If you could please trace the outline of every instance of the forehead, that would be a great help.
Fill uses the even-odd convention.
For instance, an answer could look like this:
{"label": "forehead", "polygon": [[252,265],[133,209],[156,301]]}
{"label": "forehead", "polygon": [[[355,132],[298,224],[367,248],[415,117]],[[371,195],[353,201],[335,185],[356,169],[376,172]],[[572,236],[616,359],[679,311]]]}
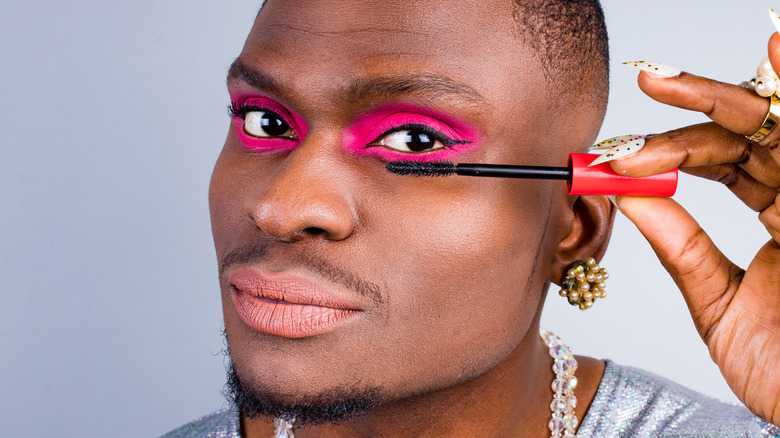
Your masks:
{"label": "forehead", "polygon": [[[372,0],[351,1],[269,0],[258,16],[253,35],[263,36],[290,44],[298,49],[304,49],[312,42],[334,50],[361,53],[375,52],[403,54],[407,49],[418,50],[424,47],[430,52],[445,55],[449,53],[478,55],[485,57],[495,53],[494,47],[514,42],[512,35],[512,9],[509,2],[497,1],[475,2],[471,1],[433,0],[378,1]],[[480,37],[487,37],[494,43],[487,46],[483,44]]]}
{"label": "forehead", "polygon": [[[240,58],[276,78],[289,90],[306,90],[308,100],[316,98],[312,93],[321,94],[323,99],[332,98],[325,94],[334,86],[347,87],[354,78],[383,77],[410,74],[439,74],[470,85],[498,106],[515,105],[539,98],[537,91],[544,88],[538,62],[516,36],[512,2],[500,0],[482,2],[442,0],[370,1],[315,1],[268,0],[257,18]],[[509,90],[521,91],[520,98]]]}

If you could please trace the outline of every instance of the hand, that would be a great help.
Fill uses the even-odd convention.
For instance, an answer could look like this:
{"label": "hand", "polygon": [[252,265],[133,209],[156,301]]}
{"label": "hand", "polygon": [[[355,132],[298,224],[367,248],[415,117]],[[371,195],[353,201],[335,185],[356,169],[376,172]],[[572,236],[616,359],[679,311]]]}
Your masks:
{"label": "hand", "polygon": [[[735,265],[722,253],[685,209],[671,199],[657,198],[620,197],[616,200],[622,212],[631,219],[648,241],[682,292],[699,333],[732,390],[751,411],[776,425],[780,422],[780,125],[761,142],[751,142],[744,136],[753,134],[760,126],[767,114],[768,100],[747,89],[684,73],[674,78],[654,78],[642,72],[638,80],[641,89],[652,98],[665,104],[705,113],[713,122],[679,129],[647,139],[644,148],[635,155],[610,162],[616,172],[638,177],[659,173],[678,167],[684,172],[723,183],[749,207],[756,211],[771,238],[758,252],[746,270]],[[769,42],[769,57],[775,71],[780,73],[780,35],[774,34]]]}

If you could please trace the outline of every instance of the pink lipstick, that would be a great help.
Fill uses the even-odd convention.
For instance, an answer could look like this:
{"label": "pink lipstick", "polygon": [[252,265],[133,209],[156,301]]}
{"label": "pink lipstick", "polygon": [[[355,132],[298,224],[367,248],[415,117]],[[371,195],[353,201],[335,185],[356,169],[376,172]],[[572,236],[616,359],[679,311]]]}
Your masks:
{"label": "pink lipstick", "polygon": [[241,268],[231,273],[228,278],[233,294],[233,300],[240,318],[254,331],[287,338],[304,338],[324,333],[334,329],[359,313],[361,309],[344,297],[308,279],[288,274],[276,275],[267,275],[254,268]]}

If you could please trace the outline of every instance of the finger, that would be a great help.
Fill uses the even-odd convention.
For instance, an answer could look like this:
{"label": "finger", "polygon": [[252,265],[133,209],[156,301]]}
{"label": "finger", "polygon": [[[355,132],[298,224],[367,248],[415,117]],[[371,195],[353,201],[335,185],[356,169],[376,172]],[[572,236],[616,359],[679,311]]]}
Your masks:
{"label": "finger", "polygon": [[760,127],[767,113],[770,101],[745,88],[686,73],[674,78],[654,78],[643,72],[638,77],[639,87],[650,97],[659,102],[685,109],[704,113],[716,123],[730,131],[744,135],[751,135]]}
{"label": "finger", "polygon": [[724,256],[698,224],[680,205],[668,198],[648,198],[619,196],[616,201],[620,209],[637,227],[651,245],[665,269],[669,272],[682,292],[700,334],[707,341],[713,327],[721,317],[724,309],[735,291],[743,271]]}
{"label": "finger", "polygon": [[705,123],[675,130],[646,139],[645,146],[636,154],[610,162],[613,170],[624,175],[640,177],[661,173],[677,167],[688,168],[735,163],[757,181],[770,187],[780,187],[780,165],[774,158],[768,148],[758,147],[743,136],[729,131],[714,123]]}
{"label": "finger", "polygon": [[776,33],[773,33],[768,42],[767,48],[768,56],[772,65],[773,70],[776,72],[780,72],[780,34]]}
{"label": "finger", "polygon": [[759,214],[759,219],[766,228],[769,233],[776,244],[780,245],[780,193],[778,193],[774,199],[774,203],[770,205]]}
{"label": "finger", "polygon": [[729,164],[724,165],[704,166],[699,167],[681,168],[685,173],[722,183],[744,203],[754,211],[759,212],[767,208],[774,202],[777,194],[777,190],[762,183],[754,179],[744,170],[737,165]]}

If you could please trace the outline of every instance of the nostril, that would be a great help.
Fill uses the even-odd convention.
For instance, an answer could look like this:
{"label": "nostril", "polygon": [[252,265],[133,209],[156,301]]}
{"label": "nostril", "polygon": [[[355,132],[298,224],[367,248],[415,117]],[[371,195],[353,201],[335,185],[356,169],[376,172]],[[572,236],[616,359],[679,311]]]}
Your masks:
{"label": "nostril", "polygon": [[315,238],[319,237],[329,239],[329,234],[326,229],[318,227],[306,227],[299,230],[288,235],[279,235],[280,240],[287,243],[295,243],[308,238]]}
{"label": "nostril", "polygon": [[289,234],[278,234],[277,237],[282,241],[286,243],[295,243],[306,239],[315,238],[321,238],[329,240],[332,240],[332,235],[326,228],[316,227],[306,227]]}
{"label": "nostril", "polygon": [[318,227],[308,227],[303,230],[305,234],[308,234],[314,236],[320,236],[328,234],[326,230],[322,228]]}

